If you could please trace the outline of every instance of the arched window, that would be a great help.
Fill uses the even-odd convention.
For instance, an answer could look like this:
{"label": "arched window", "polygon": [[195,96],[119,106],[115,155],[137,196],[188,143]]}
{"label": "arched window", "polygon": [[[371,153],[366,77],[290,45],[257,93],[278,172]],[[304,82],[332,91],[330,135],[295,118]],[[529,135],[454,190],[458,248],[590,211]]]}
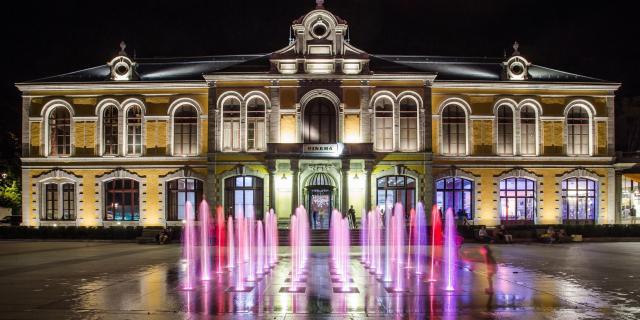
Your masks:
{"label": "arched window", "polygon": [[65,107],[57,107],[51,111],[48,117],[49,141],[49,155],[56,156],[69,156],[71,153],[71,118],[70,113]]}
{"label": "arched window", "polygon": [[139,182],[131,179],[114,179],[104,183],[104,199],[105,213],[104,220],[109,221],[139,221],[140,214],[139,193]]}
{"label": "arched window", "polygon": [[536,113],[534,107],[526,105],[521,108],[520,114],[520,121],[521,133],[520,137],[521,149],[521,155],[536,155],[537,153],[536,149],[537,141],[537,132],[536,128],[537,124],[537,118]]}
{"label": "arched window", "polygon": [[118,110],[116,106],[110,105],[105,108],[103,112],[103,117],[102,121],[103,129],[102,128],[103,136],[103,142],[104,148],[103,155],[118,155],[119,144],[118,143],[118,114]]}
{"label": "arched window", "polygon": [[142,155],[142,110],[140,106],[135,105],[130,108],[127,112],[126,124],[127,136],[127,154],[132,155]]}
{"label": "arched window", "polygon": [[406,215],[408,215],[411,209],[415,208],[416,194],[416,183],[415,179],[407,176],[394,175],[392,176],[386,176],[377,179],[377,204],[378,208],[387,210],[390,205],[391,207],[397,203],[402,203]]}
{"label": "arched window", "polygon": [[514,125],[513,112],[510,106],[506,105],[502,105],[498,107],[497,114],[497,153],[500,155],[513,155],[514,147],[514,137],[513,139],[514,131],[513,129]]}
{"label": "arched window", "polygon": [[174,114],[174,155],[189,156],[193,156],[197,155],[197,139],[198,115],[194,106],[186,104],[178,107]]}
{"label": "arched window", "polygon": [[418,147],[418,131],[417,127],[418,119],[418,109],[416,101],[411,98],[405,98],[400,101],[400,150],[405,151],[417,151]]}
{"label": "arched window", "polygon": [[193,205],[194,211],[191,213],[195,215],[196,209],[202,200],[203,194],[203,183],[199,180],[191,178],[181,178],[173,180],[167,182],[167,206],[168,210],[167,217],[167,221],[180,221],[186,218],[185,211],[186,202],[188,201]]}
{"label": "arched window", "polygon": [[263,215],[263,180],[260,178],[252,176],[236,176],[225,179],[225,204],[227,216],[231,215],[237,217],[241,215],[246,216],[253,214],[256,219],[262,219]]}
{"label": "arched window", "polygon": [[442,114],[442,153],[446,155],[466,155],[466,113],[460,105],[454,104],[446,105]]}
{"label": "arched window", "polygon": [[446,210],[450,208],[454,210],[454,214],[458,219],[462,219],[465,215],[469,220],[473,220],[473,194],[474,190],[473,181],[467,179],[456,177],[448,177],[436,181],[436,202],[437,206],[442,212],[444,214]]}
{"label": "arched window", "polygon": [[40,218],[43,220],[65,220],[67,221],[76,219],[75,204],[75,184],[71,183],[48,183],[44,185],[44,201],[45,199],[44,211]]}
{"label": "arched window", "polygon": [[265,102],[260,98],[256,97],[249,100],[247,104],[247,151],[262,151],[266,149],[266,107]]}
{"label": "arched window", "polygon": [[503,223],[533,223],[536,212],[536,181],[525,178],[507,178],[500,181],[500,218]]}
{"label": "arched window", "polygon": [[589,129],[590,118],[588,112],[584,107],[578,106],[571,108],[567,116],[567,155],[589,155],[590,152],[589,147],[590,143],[589,134]]}
{"label": "arched window", "polygon": [[387,97],[382,97],[375,101],[375,140],[376,150],[381,151],[393,151],[393,103],[391,99]]}
{"label": "arched window", "polygon": [[584,223],[591,224],[595,222],[597,210],[597,192],[598,186],[596,181],[586,178],[569,178],[562,181],[561,185],[562,197],[562,211],[563,223]]}
{"label": "arched window", "polygon": [[309,101],[304,110],[304,130],[303,134],[304,138],[304,143],[317,144],[328,144],[336,142],[336,111],[332,102],[325,98],[318,97]]}
{"label": "arched window", "polygon": [[233,97],[224,101],[222,108],[223,129],[222,150],[225,151],[241,151],[241,103],[239,99]]}

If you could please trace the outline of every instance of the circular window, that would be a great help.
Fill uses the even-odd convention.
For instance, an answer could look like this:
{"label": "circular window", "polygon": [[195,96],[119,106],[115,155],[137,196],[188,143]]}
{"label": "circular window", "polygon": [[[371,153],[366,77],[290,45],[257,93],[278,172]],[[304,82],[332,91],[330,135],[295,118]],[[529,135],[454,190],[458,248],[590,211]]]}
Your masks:
{"label": "circular window", "polygon": [[321,21],[320,21],[314,25],[311,30],[312,35],[317,38],[322,38],[326,37],[328,33],[328,29],[326,25]]}
{"label": "circular window", "polygon": [[116,65],[114,69],[115,73],[120,76],[125,76],[127,75],[129,71],[129,65],[123,62],[121,62],[117,64]]}
{"label": "circular window", "polygon": [[510,65],[510,70],[512,74],[517,75],[521,75],[524,71],[524,67],[522,63],[519,62],[515,62]]}

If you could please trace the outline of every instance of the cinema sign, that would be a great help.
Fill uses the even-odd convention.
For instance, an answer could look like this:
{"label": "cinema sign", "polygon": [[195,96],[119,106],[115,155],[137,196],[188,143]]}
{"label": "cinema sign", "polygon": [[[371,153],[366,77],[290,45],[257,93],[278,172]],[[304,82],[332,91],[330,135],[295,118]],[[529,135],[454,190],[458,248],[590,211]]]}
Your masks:
{"label": "cinema sign", "polygon": [[340,153],[342,148],[340,148],[340,144],[304,144],[303,149],[303,153],[323,154],[330,155],[336,155]]}

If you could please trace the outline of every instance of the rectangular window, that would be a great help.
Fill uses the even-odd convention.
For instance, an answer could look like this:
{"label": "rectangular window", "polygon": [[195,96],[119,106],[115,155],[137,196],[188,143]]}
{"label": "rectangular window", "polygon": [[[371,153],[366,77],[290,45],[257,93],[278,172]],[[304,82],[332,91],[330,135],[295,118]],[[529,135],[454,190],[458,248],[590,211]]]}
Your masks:
{"label": "rectangular window", "polygon": [[376,120],[376,137],[377,149],[381,151],[393,151],[393,117],[377,117]]}
{"label": "rectangular window", "polygon": [[43,220],[56,220],[58,217],[58,185],[53,183],[45,184],[45,215],[43,216]]}
{"label": "rectangular window", "polygon": [[400,122],[400,149],[407,151],[413,151],[417,150],[418,146],[417,135],[417,118],[413,117],[410,118],[406,117],[401,117]]}

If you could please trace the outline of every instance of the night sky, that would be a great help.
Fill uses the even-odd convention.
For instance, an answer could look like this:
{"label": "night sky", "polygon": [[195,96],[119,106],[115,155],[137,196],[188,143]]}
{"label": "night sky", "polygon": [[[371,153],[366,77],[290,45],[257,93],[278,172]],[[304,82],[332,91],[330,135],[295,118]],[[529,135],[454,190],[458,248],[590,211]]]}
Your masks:
{"label": "night sky", "polygon": [[[117,54],[119,41],[126,40],[128,54],[141,57],[188,56],[231,54],[267,53],[284,47],[288,42],[290,22],[315,7],[314,0],[226,1],[219,0],[199,1],[82,1],[14,1],[3,3],[2,27],[3,33],[3,71],[0,77],[0,104],[5,111],[0,123],[3,138],[9,132],[20,133],[19,94],[13,83],[72,71],[105,63]],[[368,52],[383,54],[475,56],[501,56],[512,52],[511,45],[516,39],[520,44],[520,52],[534,63],[571,72],[624,83],[618,94],[619,98],[640,95],[640,63],[640,29],[633,1],[602,1],[534,0],[482,0],[387,0],[327,0],[324,7],[348,21],[352,44]],[[3,157],[7,157],[6,138],[0,148]]]}

